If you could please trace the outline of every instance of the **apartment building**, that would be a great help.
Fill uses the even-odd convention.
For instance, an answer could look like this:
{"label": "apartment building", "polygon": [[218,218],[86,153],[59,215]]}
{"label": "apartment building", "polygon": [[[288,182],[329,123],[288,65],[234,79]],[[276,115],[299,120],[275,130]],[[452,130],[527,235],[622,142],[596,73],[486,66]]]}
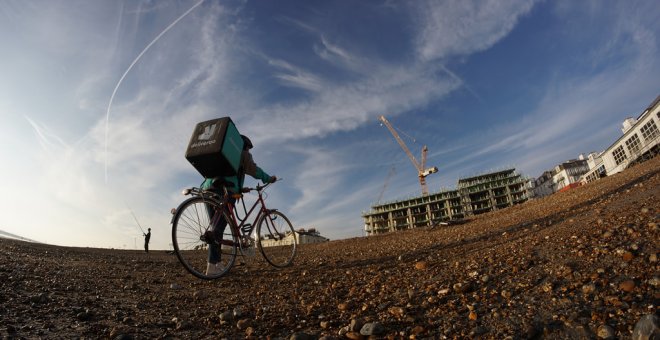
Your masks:
{"label": "apartment building", "polygon": [[372,206],[370,211],[362,213],[365,223],[364,229],[367,236],[394,231],[428,226],[432,223],[436,224],[445,221],[460,220],[466,217],[500,209],[524,202],[529,198],[529,180],[516,173],[515,168],[501,171],[460,179],[456,190],[448,190],[407,199]]}

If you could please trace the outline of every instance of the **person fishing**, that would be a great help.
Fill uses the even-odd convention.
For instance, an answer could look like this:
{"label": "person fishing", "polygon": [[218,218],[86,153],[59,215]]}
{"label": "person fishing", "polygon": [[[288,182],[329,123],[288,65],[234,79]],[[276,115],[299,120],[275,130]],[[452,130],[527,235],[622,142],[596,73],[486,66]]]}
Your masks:
{"label": "person fishing", "polygon": [[146,233],[147,234],[143,233],[144,239],[144,248],[146,253],[150,252],[149,251],[149,245],[151,234],[151,228],[148,228],[148,232]]}
{"label": "person fishing", "polygon": [[[253,144],[248,137],[241,135],[244,143],[243,146],[238,174],[233,176],[206,178],[202,184],[200,189],[207,190],[211,190],[216,192],[223,193],[225,188],[229,193],[240,193],[243,185],[246,174],[265,183],[272,183],[276,181],[278,177],[268,175],[265,171],[256,165],[249,150],[253,148]],[[206,236],[209,242],[206,275],[213,275],[222,272],[223,268],[220,265],[220,246],[217,241],[222,239],[223,234],[227,224],[226,217],[222,216],[212,230],[208,231]],[[236,201],[233,197],[229,199],[232,205]]]}

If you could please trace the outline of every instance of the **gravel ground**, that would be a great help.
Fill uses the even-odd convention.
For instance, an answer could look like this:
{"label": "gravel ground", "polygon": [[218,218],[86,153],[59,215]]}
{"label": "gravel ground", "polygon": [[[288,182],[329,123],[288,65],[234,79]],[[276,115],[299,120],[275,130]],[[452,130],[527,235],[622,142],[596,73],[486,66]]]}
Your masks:
{"label": "gravel ground", "polygon": [[660,276],[658,269],[660,199],[660,157],[589,185],[493,213],[480,215],[465,224],[407,231],[366,238],[348,239],[301,247],[293,267],[277,271],[258,256],[217,281],[202,281],[187,273],[174,256],[163,251],[144,252],[124,250],[63,247],[0,239],[0,335],[4,338],[87,338],[135,339],[166,338],[261,338],[312,339],[421,338],[552,339],[583,338],[641,339],[657,329]]}

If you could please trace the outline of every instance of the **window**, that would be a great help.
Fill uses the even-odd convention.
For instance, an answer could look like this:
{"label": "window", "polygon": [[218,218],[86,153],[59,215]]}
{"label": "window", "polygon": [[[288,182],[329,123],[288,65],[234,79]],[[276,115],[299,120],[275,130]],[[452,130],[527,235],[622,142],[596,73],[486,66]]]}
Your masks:
{"label": "window", "polygon": [[612,154],[617,165],[621,164],[626,158],[626,155],[622,145],[621,145],[615,149]]}
{"label": "window", "polygon": [[631,154],[638,152],[640,148],[640,140],[637,134],[635,133],[625,142],[626,146]]}
{"label": "window", "polygon": [[658,136],[658,129],[656,125],[653,120],[651,120],[641,128],[641,132],[643,137],[646,142],[648,142],[652,140]]}

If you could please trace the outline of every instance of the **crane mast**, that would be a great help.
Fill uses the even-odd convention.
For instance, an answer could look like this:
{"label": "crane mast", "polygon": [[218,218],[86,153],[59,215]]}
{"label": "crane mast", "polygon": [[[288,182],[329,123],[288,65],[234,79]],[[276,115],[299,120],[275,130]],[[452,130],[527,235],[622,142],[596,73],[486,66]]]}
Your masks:
{"label": "crane mast", "polygon": [[429,175],[438,171],[437,167],[425,168],[426,164],[426,159],[428,147],[425,144],[422,149],[421,160],[420,164],[410,151],[403,140],[399,136],[398,134],[386,118],[382,114],[379,119],[388,129],[394,137],[397,142],[401,147],[407,155],[413,164],[418,173],[418,177],[422,190],[422,195],[428,195],[428,190],[425,178]]}

